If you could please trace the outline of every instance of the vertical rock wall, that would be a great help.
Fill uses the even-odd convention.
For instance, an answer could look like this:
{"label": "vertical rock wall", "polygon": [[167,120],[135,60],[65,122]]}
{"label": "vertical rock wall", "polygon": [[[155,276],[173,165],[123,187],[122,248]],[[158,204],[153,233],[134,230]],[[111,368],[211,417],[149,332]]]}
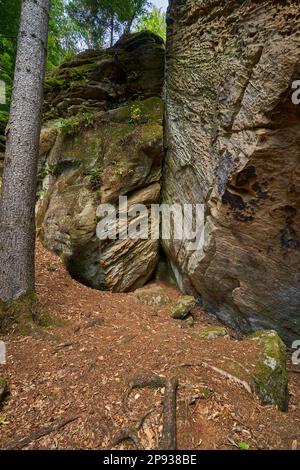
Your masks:
{"label": "vertical rock wall", "polygon": [[300,107],[292,103],[292,82],[300,78],[300,5],[299,1],[185,0],[172,0],[168,16],[167,78],[167,127],[166,131],[167,155],[164,178],[163,203],[205,203],[205,240],[200,250],[193,252],[187,251],[187,243],[175,240],[164,241],[164,247],[184,291],[198,291],[206,309],[216,314],[226,322],[247,332],[259,328],[276,328],[287,341],[300,335]]}

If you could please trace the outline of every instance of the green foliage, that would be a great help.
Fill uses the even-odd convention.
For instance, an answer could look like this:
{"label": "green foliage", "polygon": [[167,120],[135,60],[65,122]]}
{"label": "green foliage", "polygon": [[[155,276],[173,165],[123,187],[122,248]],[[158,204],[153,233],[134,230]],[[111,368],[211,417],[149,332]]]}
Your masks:
{"label": "green foliage", "polygon": [[95,191],[101,186],[102,182],[102,167],[97,165],[96,166],[89,170],[86,174],[87,174],[88,184],[92,191]]}
{"label": "green foliage", "polygon": [[142,106],[140,103],[136,103],[132,105],[130,109],[130,114],[131,120],[133,123],[137,123],[141,120],[142,114]]}
{"label": "green foliage", "polygon": [[241,450],[248,450],[250,449],[250,445],[247,443],[243,441],[241,441],[237,443],[238,448]]}
{"label": "green foliage", "polygon": [[[0,0],[0,80],[4,81],[6,88],[6,105],[0,105],[0,135],[3,135],[5,127],[7,122],[10,105],[12,91],[14,70],[17,50],[17,40],[19,27],[21,8],[21,0]],[[71,19],[66,16],[66,0],[51,0],[51,11],[49,23],[48,50],[47,68],[51,69],[57,66],[68,57],[78,51],[76,47],[75,26]]]}
{"label": "green foliage", "polygon": [[47,196],[48,195],[48,191],[46,189],[42,188],[42,189],[37,190],[36,195],[37,198],[43,198]]}
{"label": "green foliage", "polygon": [[97,48],[102,46],[106,43],[113,44],[114,40],[123,34],[130,32],[134,23],[140,16],[145,14],[149,5],[149,0],[71,0],[67,7],[68,14],[73,22],[77,24],[79,42],[85,47],[90,48]]}
{"label": "green foliage", "polygon": [[72,116],[67,119],[62,119],[57,122],[57,126],[61,128],[63,132],[63,134],[67,136],[71,136],[78,133],[83,130],[89,128],[94,122],[95,118],[95,114],[86,112]]}
{"label": "green foliage", "polygon": [[155,33],[161,37],[165,42],[166,38],[166,13],[157,7],[153,7],[151,11],[142,16],[137,26],[137,31],[149,30]]}
{"label": "green foliage", "polygon": [[76,33],[76,26],[74,23],[66,13],[66,0],[51,0],[51,11],[49,23],[48,48],[48,55],[47,66],[48,70],[57,66],[62,62],[73,55],[78,51]]}
{"label": "green foliage", "polygon": [[4,81],[6,88],[6,104],[0,104],[0,120],[3,127],[3,122],[7,120],[12,89],[13,81],[13,76],[17,47],[17,38],[19,26],[19,21],[21,5],[21,0],[0,0],[0,13],[1,11],[0,20],[0,80]]}

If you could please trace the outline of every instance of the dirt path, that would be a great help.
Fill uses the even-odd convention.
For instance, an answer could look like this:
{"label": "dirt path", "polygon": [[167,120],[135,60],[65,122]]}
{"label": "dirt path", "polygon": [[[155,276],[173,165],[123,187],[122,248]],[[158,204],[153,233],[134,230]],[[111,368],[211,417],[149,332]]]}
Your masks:
{"label": "dirt path", "polygon": [[[11,394],[0,411],[5,424],[0,424],[0,448],[16,436],[21,437],[61,419],[75,415],[79,418],[56,431],[29,444],[26,448],[41,449],[105,449],[121,428],[134,429],[137,422],[151,410],[136,435],[141,448],[158,449],[163,422],[162,413],[163,388],[134,390],[128,399],[128,409],[124,408],[123,398],[129,380],[137,374],[156,374],[168,377],[176,375],[179,381],[177,408],[177,436],[179,449],[234,449],[234,443],[243,442],[249,444],[251,449],[283,449],[300,448],[300,374],[290,374],[290,411],[282,414],[273,407],[264,407],[240,385],[231,382],[202,365],[203,362],[223,364],[228,357],[247,365],[252,354],[233,333],[231,338],[220,338],[213,341],[202,341],[196,338],[188,323],[170,319],[170,305],[154,309],[139,302],[133,294],[114,294],[92,290],[72,280],[58,259],[38,245],[37,254],[38,293],[46,309],[66,321],[63,327],[48,328],[41,337],[5,337],[8,351],[8,364],[1,367],[0,374],[8,379]],[[194,309],[195,324],[208,324],[214,320],[202,313],[200,309]],[[174,287],[164,286],[171,299],[176,299],[179,294]],[[117,448],[131,448],[129,444],[120,444]]]}

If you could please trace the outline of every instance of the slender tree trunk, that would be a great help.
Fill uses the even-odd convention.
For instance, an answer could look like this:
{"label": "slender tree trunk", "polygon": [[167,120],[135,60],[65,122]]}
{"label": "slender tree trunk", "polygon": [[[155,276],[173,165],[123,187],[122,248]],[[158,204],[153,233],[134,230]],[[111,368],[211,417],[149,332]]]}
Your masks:
{"label": "slender tree trunk", "polygon": [[35,249],[35,207],[38,153],[42,110],[43,90],[50,4],[50,0],[23,0],[22,5],[21,19],[10,117],[7,129],[7,139],[0,205],[0,299],[5,301],[16,298],[33,290],[35,286],[34,253]]}
{"label": "slender tree trunk", "polygon": [[110,32],[110,46],[111,48],[114,44],[114,15],[113,13],[111,17]]}
{"label": "slender tree trunk", "polygon": [[133,17],[129,19],[126,25],[125,29],[124,34],[128,35],[131,31],[132,27],[135,17],[135,14]]}

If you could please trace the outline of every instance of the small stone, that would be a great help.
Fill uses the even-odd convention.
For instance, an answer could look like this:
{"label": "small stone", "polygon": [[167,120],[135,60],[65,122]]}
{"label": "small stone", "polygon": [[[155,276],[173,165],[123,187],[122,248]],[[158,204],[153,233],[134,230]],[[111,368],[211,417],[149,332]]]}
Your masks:
{"label": "small stone", "polygon": [[172,306],[171,313],[172,318],[176,319],[180,319],[182,320],[186,318],[190,312],[191,310],[195,305],[195,298],[192,296],[183,296]]}
{"label": "small stone", "polygon": [[224,337],[228,336],[228,332],[226,328],[222,326],[214,325],[210,325],[210,326],[199,328],[195,333],[198,338],[206,340],[211,340],[215,339],[219,337]]}

